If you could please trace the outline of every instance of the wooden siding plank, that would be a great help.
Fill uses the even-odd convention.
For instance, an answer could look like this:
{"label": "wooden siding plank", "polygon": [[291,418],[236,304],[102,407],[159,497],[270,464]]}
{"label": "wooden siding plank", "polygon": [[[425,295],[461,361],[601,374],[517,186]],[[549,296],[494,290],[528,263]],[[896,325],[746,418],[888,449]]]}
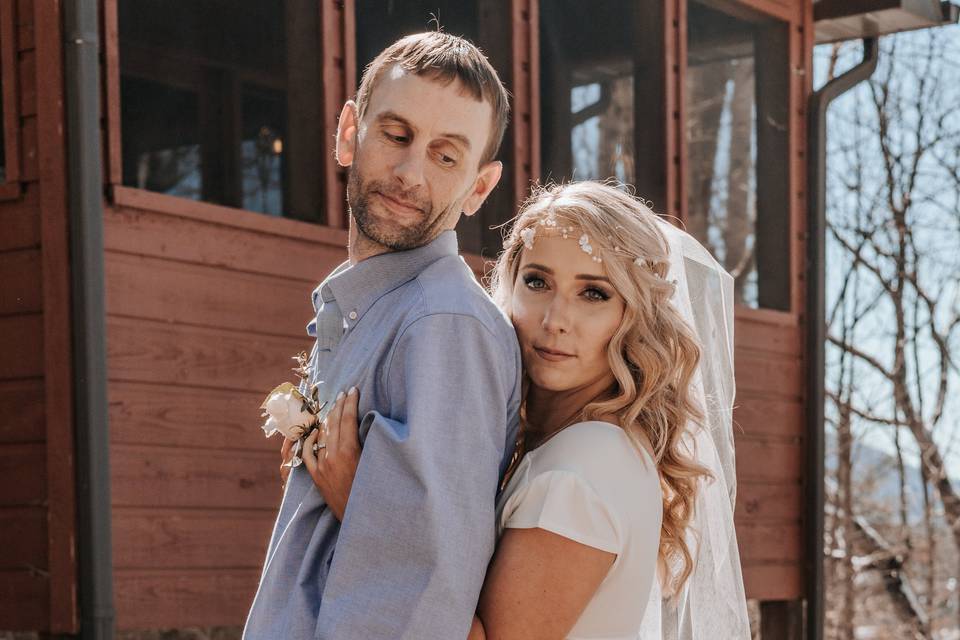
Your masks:
{"label": "wooden siding plank", "polygon": [[803,489],[799,483],[783,483],[779,484],[766,482],[759,483],[738,481],[735,517],[738,526],[742,523],[774,522],[793,521],[797,520],[802,512],[802,505]]}
{"label": "wooden siding plank", "polygon": [[769,395],[767,396],[798,400],[802,399],[805,380],[801,360],[794,358],[771,356],[770,354],[737,348],[734,354],[737,390]]}
{"label": "wooden siding plank", "polygon": [[745,393],[738,396],[734,410],[735,432],[750,436],[801,437],[806,429],[804,407],[803,403],[795,399],[772,398],[761,394]]}
{"label": "wooden siding plank", "polygon": [[41,312],[42,307],[41,257],[39,249],[25,249],[19,250],[0,252],[0,316],[7,315]]}
{"label": "wooden siding plank", "polygon": [[44,508],[37,506],[35,507],[20,507],[0,509],[0,548],[3,552],[0,556],[0,572],[14,570],[47,571],[47,544],[46,513]]}
{"label": "wooden siding plank", "polygon": [[168,510],[115,508],[113,514],[113,566],[118,569],[170,569],[261,568],[276,515],[276,508],[261,510]]}
{"label": "wooden siding plank", "polygon": [[743,567],[743,575],[747,599],[776,600],[790,600],[802,597],[803,573],[801,565],[797,564],[758,564]]}
{"label": "wooden siding plank", "polygon": [[5,630],[33,631],[46,628],[49,616],[49,577],[42,573],[23,570],[0,571],[0,618],[3,622]]}
{"label": "wooden siding plank", "polygon": [[[346,259],[346,236],[340,230],[328,230],[297,222],[302,227],[313,228],[311,236],[301,238],[265,233],[260,229],[250,229],[234,226],[218,221],[162,214],[129,207],[105,207],[105,248],[109,251],[124,252],[183,261],[244,271],[319,281]],[[320,241],[328,233],[327,242]],[[294,221],[267,220],[278,222]]]}
{"label": "wooden siding plank", "polygon": [[755,482],[800,480],[804,471],[804,454],[803,445],[799,439],[783,442],[772,441],[764,438],[751,438],[742,436],[736,439],[737,453],[737,482]]}
{"label": "wooden siding plank", "polygon": [[741,522],[736,525],[737,538],[741,557],[741,561],[744,566],[762,564],[766,562],[792,562],[801,563],[803,556],[803,545],[802,528],[799,522],[778,524],[746,523]]}
{"label": "wooden siding plank", "polygon": [[37,76],[36,55],[34,50],[29,50],[21,53],[19,63],[19,108],[21,117],[37,115]]}
{"label": "wooden siding plank", "polygon": [[112,505],[117,506],[132,506],[277,509],[282,498],[280,483],[278,454],[272,453],[249,452],[217,448],[218,443],[211,443],[206,447],[189,449],[111,444],[111,471]]}
{"label": "wooden siding plank", "polygon": [[134,444],[191,448],[207,448],[212,443],[221,443],[229,448],[276,453],[278,464],[281,441],[278,436],[267,440],[259,426],[262,422],[259,407],[266,392],[251,392],[193,388],[176,386],[122,382],[114,382],[110,387],[110,414],[111,442],[119,444]]}
{"label": "wooden siding plank", "polygon": [[22,158],[21,175],[21,180],[25,182],[36,182],[38,179],[38,142],[37,119],[35,115],[22,118],[22,145],[21,154]]}
{"label": "wooden siding plank", "polygon": [[242,626],[256,590],[260,574],[260,569],[217,569],[198,571],[116,571],[114,578],[114,586],[117,629],[122,630],[216,626]]}
{"label": "wooden siding plank", "polygon": [[0,417],[0,443],[34,443],[43,442],[45,438],[45,414],[44,399],[45,395],[43,378],[22,380],[0,381]]}
{"label": "wooden siding plank", "polygon": [[291,356],[311,348],[309,336],[299,340],[216,329],[161,324],[153,321],[108,317],[108,371],[111,382],[120,380],[191,385],[266,393],[282,380],[290,379]]}
{"label": "wooden siding plank", "polygon": [[747,349],[796,357],[801,357],[804,352],[804,337],[803,328],[799,325],[779,324],[752,317],[746,317],[742,314],[738,314],[735,323],[734,341],[736,349]]}
{"label": "wooden siding plank", "polygon": [[38,313],[0,317],[0,380],[18,378],[30,378],[43,376],[43,316]]}
{"label": "wooden siding plank", "polygon": [[8,479],[15,478],[15,482],[5,481],[0,483],[0,507],[11,506],[37,506],[45,504],[46,492],[46,473],[45,454],[46,448],[44,444],[1,444],[0,449],[0,478]]}
{"label": "wooden siding plank", "polygon": [[38,248],[40,244],[40,218],[36,187],[23,189],[20,201],[0,202],[0,227],[3,231],[0,235],[0,250],[6,250],[28,248]]}
{"label": "wooden siding plank", "polygon": [[778,482],[794,480],[800,481],[804,470],[804,449],[800,440],[780,442],[759,438],[736,437],[737,482],[756,482],[771,481]]}
{"label": "wooden siding plank", "polygon": [[108,252],[105,257],[105,269],[107,296],[107,313],[165,321],[297,337],[306,337],[306,323],[315,315],[309,297],[317,283],[228,270],[220,268],[126,254]]}
{"label": "wooden siding plank", "polygon": [[310,222],[268,215],[213,203],[188,199],[135,188],[116,185],[112,188],[113,200],[115,206],[199,220],[204,222],[251,230],[260,233],[331,245],[337,248],[345,248],[347,243],[348,230],[329,227]]}

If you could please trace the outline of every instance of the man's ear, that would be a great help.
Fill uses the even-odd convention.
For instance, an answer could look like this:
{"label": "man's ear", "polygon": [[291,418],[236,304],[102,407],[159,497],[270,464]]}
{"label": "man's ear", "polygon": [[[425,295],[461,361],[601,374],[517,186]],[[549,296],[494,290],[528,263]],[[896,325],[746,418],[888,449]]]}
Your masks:
{"label": "man's ear", "polygon": [[501,161],[491,161],[482,166],[474,183],[472,191],[462,205],[464,215],[469,216],[473,215],[480,207],[492,190],[498,183],[501,177],[503,167]]}
{"label": "man's ear", "polygon": [[339,165],[346,168],[352,164],[356,148],[359,123],[357,104],[351,100],[344,103],[338,122],[335,156]]}

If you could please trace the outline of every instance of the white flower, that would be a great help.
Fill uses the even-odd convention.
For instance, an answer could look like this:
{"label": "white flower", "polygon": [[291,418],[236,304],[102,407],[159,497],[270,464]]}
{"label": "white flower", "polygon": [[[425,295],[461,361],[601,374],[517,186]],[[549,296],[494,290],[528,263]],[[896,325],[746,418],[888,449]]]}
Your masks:
{"label": "white flower", "polygon": [[527,250],[532,250],[534,245],[534,240],[536,232],[536,227],[529,227],[520,231],[520,235]]}
{"label": "white flower", "polygon": [[592,254],[593,250],[592,246],[589,243],[589,239],[587,234],[583,234],[579,239],[579,243],[580,247],[584,252],[588,254]]}
{"label": "white flower", "polygon": [[317,416],[306,409],[304,397],[291,383],[287,382],[280,385],[271,392],[260,406],[266,412],[262,415],[267,418],[262,427],[267,437],[279,432],[289,440],[296,440],[303,436],[307,429],[317,421]]}

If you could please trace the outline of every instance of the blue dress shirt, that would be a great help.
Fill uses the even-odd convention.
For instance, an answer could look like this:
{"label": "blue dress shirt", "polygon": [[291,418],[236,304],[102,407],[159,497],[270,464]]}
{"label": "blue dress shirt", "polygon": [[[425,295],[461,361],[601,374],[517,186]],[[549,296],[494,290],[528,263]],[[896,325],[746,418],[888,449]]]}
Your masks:
{"label": "blue dress shirt", "polygon": [[303,466],[292,469],[271,538],[260,582],[244,630],[244,640],[319,638],[325,640],[415,639],[419,640],[464,638],[468,632],[495,541],[495,503],[497,487],[509,461],[518,423],[521,371],[519,350],[512,324],[487,296],[457,253],[456,232],[445,231],[428,245],[409,251],[387,253],[335,269],[312,294],[316,314],[307,331],[316,337],[307,384],[320,381],[320,399],[332,402],[339,391],[358,386],[362,454],[342,526],[332,515]]}

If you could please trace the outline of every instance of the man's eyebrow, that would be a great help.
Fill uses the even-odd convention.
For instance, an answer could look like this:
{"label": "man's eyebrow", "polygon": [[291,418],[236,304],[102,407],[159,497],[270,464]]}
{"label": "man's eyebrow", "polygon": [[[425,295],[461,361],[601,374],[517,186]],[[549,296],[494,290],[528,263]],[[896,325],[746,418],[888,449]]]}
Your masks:
{"label": "man's eyebrow", "polygon": [[[610,281],[607,277],[590,274],[579,274],[574,277],[578,280],[597,281],[601,281],[610,283]],[[536,263],[528,263],[522,266],[525,268],[536,269],[544,272],[552,276],[555,272],[547,266]]]}
{"label": "man's eyebrow", "polygon": [[377,115],[377,121],[383,121],[387,120],[394,121],[410,129],[415,130],[415,127],[404,117],[392,111],[385,111]]}
{"label": "man's eyebrow", "polygon": [[[415,132],[417,129],[410,121],[395,112],[389,111],[381,112],[377,117],[377,121],[393,121]],[[441,137],[455,141],[465,148],[466,151],[470,151],[471,146],[470,140],[465,135],[456,133],[442,133]]]}
{"label": "man's eyebrow", "polygon": [[453,133],[442,133],[441,137],[449,139],[457,142],[464,147],[466,151],[469,151],[471,147],[471,143],[467,137],[461,134]]}

